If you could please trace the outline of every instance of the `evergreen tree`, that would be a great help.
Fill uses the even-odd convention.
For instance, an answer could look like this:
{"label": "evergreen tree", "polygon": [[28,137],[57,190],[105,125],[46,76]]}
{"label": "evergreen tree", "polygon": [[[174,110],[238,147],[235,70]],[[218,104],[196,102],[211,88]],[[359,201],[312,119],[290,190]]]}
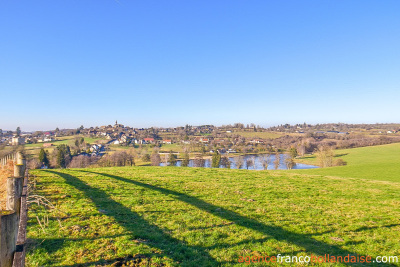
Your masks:
{"label": "evergreen tree", "polygon": [[57,155],[57,167],[61,168],[65,168],[66,167],[66,163],[63,151],[62,150],[58,150]]}
{"label": "evergreen tree", "polygon": [[187,152],[185,152],[184,158],[181,163],[182,168],[183,167],[187,167],[189,164],[189,153]]}
{"label": "evergreen tree", "polygon": [[210,167],[215,168],[219,168],[221,159],[221,155],[216,151],[215,151],[212,157],[212,166]]}
{"label": "evergreen tree", "polygon": [[70,148],[68,145],[62,144],[57,147],[57,167],[62,168],[66,168],[71,158],[71,153]]}
{"label": "evergreen tree", "polygon": [[46,166],[50,165],[49,164],[48,156],[47,155],[46,151],[42,148],[39,153],[39,161]]}
{"label": "evergreen tree", "polygon": [[173,154],[172,151],[170,151],[168,159],[168,162],[170,166],[175,166],[176,164],[176,155]]}
{"label": "evergreen tree", "polygon": [[297,154],[298,156],[297,149],[295,147],[291,147],[289,151],[290,155],[293,159],[296,158]]}
{"label": "evergreen tree", "polygon": [[16,135],[19,136],[20,136],[21,132],[20,127],[17,127],[16,131]]}

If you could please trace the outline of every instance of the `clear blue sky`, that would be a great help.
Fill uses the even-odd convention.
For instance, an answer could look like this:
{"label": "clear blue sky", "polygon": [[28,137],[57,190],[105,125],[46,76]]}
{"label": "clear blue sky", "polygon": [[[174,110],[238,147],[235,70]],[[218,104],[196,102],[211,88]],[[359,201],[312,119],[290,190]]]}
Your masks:
{"label": "clear blue sky", "polygon": [[238,122],[259,124],[264,126],[285,123],[303,123],[346,122],[355,123],[400,122],[400,1],[336,0],[269,1],[265,0],[160,1],[106,0],[22,1],[1,0],[0,6],[0,129],[15,129],[18,125],[24,130],[71,128],[111,124],[117,119],[121,123],[135,127],[213,124],[218,125]]}

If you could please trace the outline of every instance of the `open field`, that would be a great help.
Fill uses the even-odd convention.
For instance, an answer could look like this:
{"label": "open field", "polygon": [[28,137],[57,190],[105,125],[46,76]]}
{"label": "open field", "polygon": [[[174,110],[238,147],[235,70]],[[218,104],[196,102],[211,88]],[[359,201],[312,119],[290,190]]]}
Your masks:
{"label": "open field", "polygon": [[[347,166],[316,169],[302,170],[291,171],[291,172],[313,174],[331,176],[360,178],[389,181],[400,182],[400,143],[396,143],[385,145],[339,150],[335,150],[336,157],[339,157],[348,162]],[[303,163],[315,164],[316,162],[315,156],[309,156],[301,160]]]}
{"label": "open field", "polygon": [[[50,142],[46,142],[46,143],[50,143],[56,146],[59,145],[64,144],[73,145],[74,142],[76,138],[79,138],[84,137],[85,142],[88,143],[92,144],[93,143],[98,143],[106,140],[103,138],[99,138],[85,137],[81,135],[73,135],[75,136],[71,136],[57,137],[55,141]],[[39,148],[43,147],[43,144],[45,143],[38,143],[34,144],[25,144],[25,147],[32,147]]]}
{"label": "open field", "polygon": [[[44,148],[51,153],[54,149],[57,146],[62,144],[73,145],[75,139],[83,137],[84,136],[78,135],[74,135],[76,136],[69,136],[57,137],[57,140],[56,140],[52,142],[47,142],[45,143],[50,143],[54,145],[52,147]],[[26,153],[29,156],[33,156],[38,154],[44,143],[38,143],[34,144],[26,144],[24,145]],[[84,137],[85,142],[90,144],[97,143],[102,143],[107,141],[103,138],[98,138]]]}
{"label": "open field", "polygon": [[[286,133],[274,132],[263,132],[245,131],[234,131],[236,132],[228,133],[227,134],[228,136],[235,135],[239,135],[246,138],[256,138],[269,139],[273,139],[278,138],[282,136],[287,135]],[[295,134],[291,134],[289,135],[293,135]]]}
{"label": "open field", "polygon": [[[35,216],[44,217],[44,212],[32,205],[28,235],[32,242],[27,256],[28,266],[80,266],[110,265],[117,266],[128,262],[134,266],[188,266],[231,266],[237,264],[239,256],[278,255],[343,255],[354,254],[375,256],[382,255],[400,255],[400,225],[398,221],[400,214],[400,183],[393,181],[381,181],[305,175],[288,172],[256,171],[195,168],[153,167],[122,167],[110,168],[30,171],[38,178],[36,193],[48,197],[58,208],[51,212],[48,225],[43,230],[36,221]],[[282,266],[271,262],[268,266]],[[253,266],[266,266],[255,262]],[[387,264],[379,264],[379,266],[394,266]],[[346,264],[350,266],[364,266],[353,264]],[[332,264],[328,266],[346,266]]]}

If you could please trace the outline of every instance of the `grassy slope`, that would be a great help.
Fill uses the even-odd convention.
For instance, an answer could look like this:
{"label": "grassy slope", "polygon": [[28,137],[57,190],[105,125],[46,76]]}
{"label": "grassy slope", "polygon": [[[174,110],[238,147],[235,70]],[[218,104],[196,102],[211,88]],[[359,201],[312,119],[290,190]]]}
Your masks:
{"label": "grassy slope", "polygon": [[[346,177],[363,178],[376,180],[380,180],[400,182],[400,143],[386,145],[351,149],[337,150],[335,152],[337,156],[345,160],[348,164],[347,166],[316,169],[304,170],[296,170],[295,173],[302,173],[335,176]],[[308,162],[315,165],[315,158],[308,158]]]}
{"label": "grassy slope", "polygon": [[[26,259],[30,266],[79,266],[74,264],[84,263],[90,266],[121,263],[127,257],[135,262],[181,266],[233,266],[241,255],[302,255],[319,254],[344,255],[356,253],[363,255],[400,255],[400,223],[400,183],[357,179],[349,179],[302,175],[291,173],[195,168],[153,167],[115,168],[33,171],[38,181],[36,192],[51,199],[58,209],[50,213],[50,222],[43,233],[34,216],[42,218],[43,214],[35,205],[31,206],[28,236],[32,243]],[[60,217],[60,225],[55,218]],[[390,266],[385,263],[378,266]]]}
{"label": "grassy slope", "polygon": [[[63,144],[73,145],[74,143],[75,138],[79,138],[84,136],[78,135],[76,136],[75,136],[58,137],[56,141],[51,142],[47,142],[45,143],[50,143],[54,145],[53,147],[45,148],[46,150],[50,152],[57,146]],[[43,143],[38,143],[34,144],[25,144],[25,149],[27,154],[31,156],[36,155],[39,153],[41,148],[43,148]],[[92,144],[93,143],[97,143],[106,140],[103,138],[98,138],[84,137],[85,142],[88,143]]]}
{"label": "grassy slope", "polygon": [[230,133],[226,134],[229,136],[235,135],[239,135],[248,138],[258,138],[273,139],[278,138],[287,134],[283,133],[277,132],[263,132],[245,131],[236,131],[235,132],[228,134]]}

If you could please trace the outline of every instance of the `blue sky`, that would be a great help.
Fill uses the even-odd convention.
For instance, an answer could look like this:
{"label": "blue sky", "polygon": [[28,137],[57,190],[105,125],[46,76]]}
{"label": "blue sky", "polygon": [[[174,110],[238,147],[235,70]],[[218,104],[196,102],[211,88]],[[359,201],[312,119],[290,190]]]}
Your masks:
{"label": "blue sky", "polygon": [[[400,1],[336,0],[238,1],[234,0],[224,1],[132,1],[121,0],[71,1],[22,1],[1,0],[0,5],[0,128],[9,129],[36,130],[110,124],[117,119],[121,123],[135,127],[213,124],[218,125],[238,122],[259,124],[264,126],[288,123],[304,123],[345,122],[354,123],[399,122],[400,104]],[[13,101],[17,96],[19,105]]]}

